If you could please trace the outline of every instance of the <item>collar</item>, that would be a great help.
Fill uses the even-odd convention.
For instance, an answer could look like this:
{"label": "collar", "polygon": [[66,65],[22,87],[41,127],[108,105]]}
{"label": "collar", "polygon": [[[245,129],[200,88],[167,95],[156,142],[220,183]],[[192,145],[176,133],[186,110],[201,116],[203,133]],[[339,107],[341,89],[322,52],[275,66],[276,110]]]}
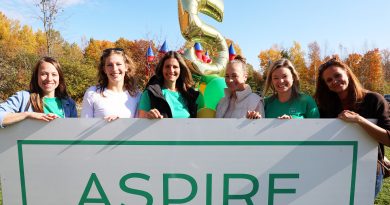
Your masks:
{"label": "collar", "polygon": [[[244,99],[252,93],[251,87],[247,84],[245,85],[245,89],[241,91],[236,91],[237,101],[240,101]],[[232,93],[229,88],[225,88],[224,93],[225,91],[225,96],[228,96],[230,99],[230,97],[232,94]]]}

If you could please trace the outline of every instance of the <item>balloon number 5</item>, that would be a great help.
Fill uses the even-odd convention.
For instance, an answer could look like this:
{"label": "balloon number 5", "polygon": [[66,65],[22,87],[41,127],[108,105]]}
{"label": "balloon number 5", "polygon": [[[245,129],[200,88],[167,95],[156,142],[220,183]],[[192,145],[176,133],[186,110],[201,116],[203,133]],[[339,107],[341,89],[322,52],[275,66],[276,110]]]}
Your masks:
{"label": "balloon number 5", "polygon": [[218,54],[218,58],[216,59],[210,65],[199,60],[196,56],[193,47],[186,50],[184,55],[187,60],[191,62],[192,66],[198,71],[204,74],[207,71],[219,71],[225,68],[228,61],[228,47],[224,38],[215,28],[202,22],[198,15],[201,12],[222,23],[224,6],[223,0],[178,0],[178,7],[180,28],[183,36],[187,41],[198,42],[204,43],[217,49]]}

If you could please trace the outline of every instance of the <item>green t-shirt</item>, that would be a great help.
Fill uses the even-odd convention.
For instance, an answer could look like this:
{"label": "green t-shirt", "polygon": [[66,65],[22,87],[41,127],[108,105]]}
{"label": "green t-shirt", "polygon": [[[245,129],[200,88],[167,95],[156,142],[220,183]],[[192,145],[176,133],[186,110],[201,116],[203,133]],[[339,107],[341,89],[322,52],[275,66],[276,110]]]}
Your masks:
{"label": "green t-shirt", "polygon": [[63,111],[61,99],[54,97],[56,98],[50,98],[44,97],[43,100],[44,105],[43,107],[44,113],[49,114],[47,113],[51,113],[55,114],[61,118],[64,118],[64,111]]}
{"label": "green t-shirt", "polygon": [[[190,116],[187,105],[185,100],[179,92],[172,91],[165,88],[162,88],[162,93],[170,108],[172,112],[172,117],[175,118],[189,118]],[[147,112],[150,111],[151,107],[150,99],[149,95],[147,91],[143,91],[139,105],[139,109]]]}
{"label": "green t-shirt", "polygon": [[318,109],[316,103],[312,97],[305,94],[300,94],[296,99],[285,102],[280,102],[277,97],[269,97],[265,98],[265,118],[276,118],[281,116],[285,114],[290,115],[294,118],[318,118],[320,117]]}

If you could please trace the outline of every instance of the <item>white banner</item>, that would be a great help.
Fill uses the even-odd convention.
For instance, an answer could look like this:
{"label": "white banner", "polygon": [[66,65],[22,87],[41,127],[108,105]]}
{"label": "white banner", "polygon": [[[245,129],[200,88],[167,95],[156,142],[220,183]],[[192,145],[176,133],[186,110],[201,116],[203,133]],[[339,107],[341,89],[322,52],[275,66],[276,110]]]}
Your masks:
{"label": "white banner", "polygon": [[0,172],[4,204],[42,205],[99,204],[191,204],[195,205],[246,204],[265,204],[368,205],[373,203],[377,152],[377,143],[368,136],[359,126],[337,120],[288,120],[266,119],[257,120],[235,119],[167,119],[160,120],[120,119],[110,123],[97,119],[57,119],[49,124],[31,120],[16,124],[0,130]]}

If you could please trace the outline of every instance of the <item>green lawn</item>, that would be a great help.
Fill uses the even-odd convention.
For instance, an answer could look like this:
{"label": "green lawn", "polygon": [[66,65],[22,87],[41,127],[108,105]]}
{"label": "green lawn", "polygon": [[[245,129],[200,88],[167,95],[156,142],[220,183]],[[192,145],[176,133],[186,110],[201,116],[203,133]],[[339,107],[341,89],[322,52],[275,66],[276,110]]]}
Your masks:
{"label": "green lawn", "polygon": [[[378,205],[390,205],[390,177],[386,179],[382,187],[382,189],[378,197],[375,201],[375,204]],[[390,159],[390,148],[388,148],[386,147],[385,155]]]}

